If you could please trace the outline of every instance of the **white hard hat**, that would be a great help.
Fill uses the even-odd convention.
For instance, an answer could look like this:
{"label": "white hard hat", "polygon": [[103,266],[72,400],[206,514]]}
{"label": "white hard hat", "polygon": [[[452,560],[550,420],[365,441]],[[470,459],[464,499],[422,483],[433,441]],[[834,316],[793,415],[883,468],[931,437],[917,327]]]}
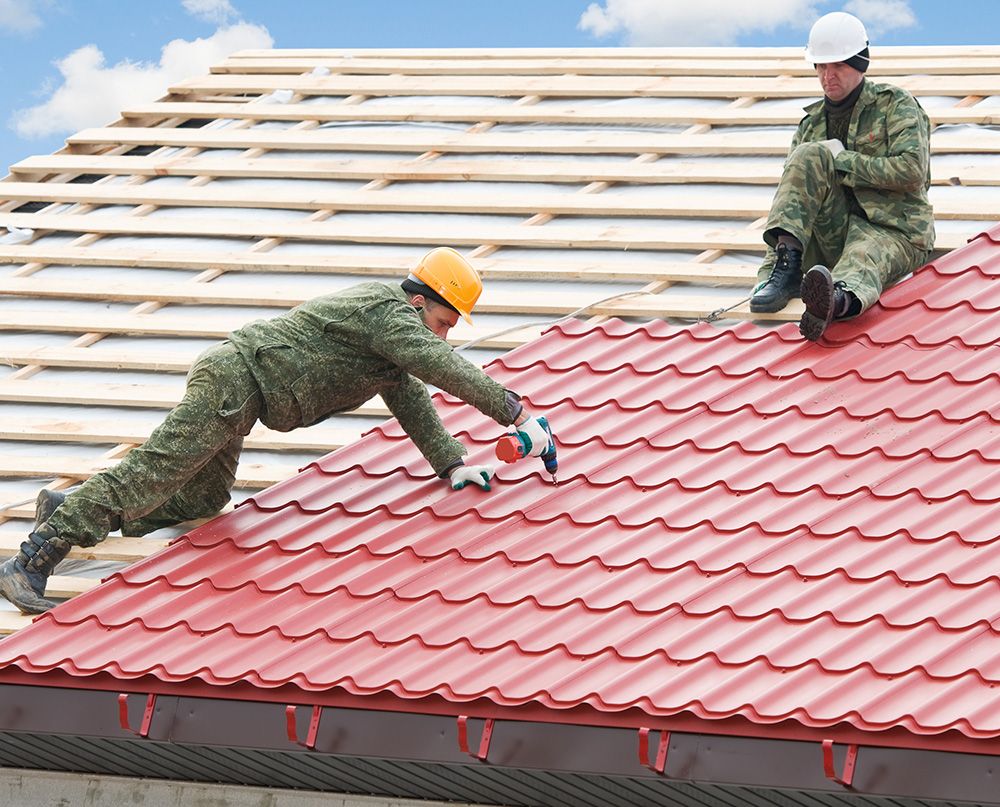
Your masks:
{"label": "white hard hat", "polygon": [[812,64],[822,64],[842,62],[858,54],[868,46],[868,38],[864,25],[857,17],[845,12],[832,12],[821,17],[811,28],[805,52],[805,59]]}

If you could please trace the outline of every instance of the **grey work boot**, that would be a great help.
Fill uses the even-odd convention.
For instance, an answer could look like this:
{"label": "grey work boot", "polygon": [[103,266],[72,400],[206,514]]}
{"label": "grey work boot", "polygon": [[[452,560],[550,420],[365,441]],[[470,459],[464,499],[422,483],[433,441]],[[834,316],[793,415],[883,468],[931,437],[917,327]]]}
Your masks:
{"label": "grey work boot", "polygon": [[34,529],[36,531],[46,522],[65,499],[67,494],[65,492],[42,489],[39,493],[36,499],[36,503]]}
{"label": "grey work boot", "polygon": [[755,291],[750,301],[750,311],[754,313],[774,313],[783,309],[792,297],[798,296],[802,278],[802,251],[780,243],[776,248],[776,259],[769,278],[760,288]]}
{"label": "grey work boot", "polygon": [[818,341],[833,320],[852,314],[852,296],[847,290],[842,282],[835,282],[830,272],[825,266],[816,265],[807,272],[802,282],[802,298],[806,309],[799,323],[800,333],[809,341]]}
{"label": "grey work boot", "polygon": [[57,535],[53,529],[44,524],[30,534],[28,540],[22,543],[18,554],[0,565],[0,594],[26,614],[40,614],[55,606],[55,602],[44,597],[47,579],[55,567],[69,552],[71,545]]}

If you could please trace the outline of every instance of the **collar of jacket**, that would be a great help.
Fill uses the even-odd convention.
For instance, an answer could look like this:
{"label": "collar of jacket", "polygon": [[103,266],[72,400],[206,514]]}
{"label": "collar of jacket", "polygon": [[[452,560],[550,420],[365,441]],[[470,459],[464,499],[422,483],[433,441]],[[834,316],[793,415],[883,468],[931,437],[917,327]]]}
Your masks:
{"label": "collar of jacket", "polygon": [[[851,117],[849,132],[849,140],[853,141],[859,116],[864,109],[875,102],[879,92],[877,86],[865,77],[862,90],[855,104]],[[826,130],[826,124],[824,98],[820,99],[804,107],[806,117],[811,119],[811,123],[813,127],[821,126],[825,136]]]}

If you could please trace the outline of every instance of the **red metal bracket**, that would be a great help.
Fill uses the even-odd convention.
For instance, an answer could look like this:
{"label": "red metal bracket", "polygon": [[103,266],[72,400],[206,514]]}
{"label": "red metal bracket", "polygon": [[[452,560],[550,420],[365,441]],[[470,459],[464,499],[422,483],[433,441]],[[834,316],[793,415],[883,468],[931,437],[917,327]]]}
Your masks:
{"label": "red metal bracket", "polygon": [[650,728],[640,728],[638,752],[640,763],[659,775],[664,775],[669,747],[670,732],[665,730],[659,732],[660,737],[655,762],[651,764],[649,757],[649,742]]}
{"label": "red metal bracket", "polygon": [[468,730],[467,726],[468,716],[462,715],[457,718],[458,728],[458,742],[460,750],[481,761],[486,763],[494,726],[494,718],[486,718],[485,721],[478,751],[474,753],[470,751],[468,743]]}
{"label": "red metal bracket", "polygon": [[129,724],[128,707],[128,693],[120,693],[118,697],[119,713],[119,717],[121,728],[141,737],[146,737],[148,735],[156,701],[156,694],[150,694],[148,695],[139,731],[133,730]]}
{"label": "red metal bracket", "polygon": [[840,777],[836,774],[833,757],[833,740],[828,739],[822,741],[824,771],[827,778],[847,788],[851,788],[857,760],[858,750],[857,744],[848,744],[843,773]]}
{"label": "red metal bracket", "polygon": [[288,737],[290,741],[312,750],[315,748],[322,707],[318,705],[313,705],[306,741],[302,742],[298,740],[297,728],[296,705],[286,705],[286,728]]}

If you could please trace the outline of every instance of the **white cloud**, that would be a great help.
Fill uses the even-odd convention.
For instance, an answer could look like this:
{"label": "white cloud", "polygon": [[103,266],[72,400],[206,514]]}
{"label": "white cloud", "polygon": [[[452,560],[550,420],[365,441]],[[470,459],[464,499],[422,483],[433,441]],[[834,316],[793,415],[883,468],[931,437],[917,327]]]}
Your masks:
{"label": "white cloud", "polygon": [[19,33],[27,33],[37,29],[42,25],[42,21],[37,12],[37,8],[41,3],[34,0],[0,0],[0,31]]}
{"label": "white cloud", "polygon": [[56,63],[63,80],[45,103],[14,112],[11,123],[16,132],[26,138],[74,132],[82,128],[105,125],[117,119],[122,109],[128,105],[155,100],[165,94],[170,84],[206,73],[209,67],[237,50],[269,48],[274,42],[265,27],[246,23],[240,23],[216,31],[212,36],[191,41],[176,39],[164,46],[158,64],[123,61],[111,67],[106,67],[104,53],[95,45],[85,45]]}
{"label": "white cloud", "polygon": [[207,22],[221,25],[238,16],[236,10],[231,4],[229,0],[182,0],[183,7],[190,15]]}
{"label": "white cloud", "polygon": [[[788,45],[804,44],[808,28],[821,14],[837,9],[827,0],[694,0],[690,2],[675,0],[604,0],[591,3],[580,17],[578,27],[598,38],[620,35],[626,44],[634,46],[699,46],[736,44],[742,36],[757,33],[770,33],[781,27],[802,30],[801,37],[789,39]],[[917,20],[908,0],[847,0],[842,9],[858,16],[864,22],[873,41],[887,31],[916,25]]]}
{"label": "white cloud", "polygon": [[909,0],[850,0],[844,6],[843,10],[853,14],[863,21],[871,41],[876,42],[879,36],[891,30],[915,26],[917,22],[916,16],[910,7]]}
{"label": "white cloud", "polygon": [[706,0],[691,2],[666,2],[662,0],[605,0],[605,4],[591,3],[579,20],[578,27],[600,38],[621,32],[627,44],[635,46],[697,46],[734,44],[741,35],[756,32],[769,32],[785,24],[805,29],[818,17],[817,0]]}

